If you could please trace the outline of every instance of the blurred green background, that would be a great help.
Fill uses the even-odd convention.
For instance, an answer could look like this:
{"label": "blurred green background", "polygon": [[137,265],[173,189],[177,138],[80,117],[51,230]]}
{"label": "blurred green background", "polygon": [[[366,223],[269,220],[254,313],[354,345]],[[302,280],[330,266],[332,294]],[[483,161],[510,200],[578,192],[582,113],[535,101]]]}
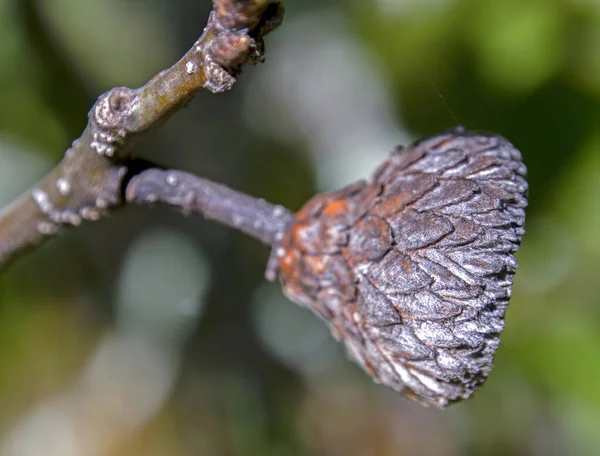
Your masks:
{"label": "blurred green background", "polygon": [[[100,223],[86,225],[52,241],[2,270],[0,277],[0,456],[174,455],[361,456],[382,455],[600,455],[600,1],[591,0],[288,0],[284,25],[267,39],[267,63],[246,70],[232,92],[216,96],[203,92],[163,128],[140,142],[135,155],[214,179],[297,210],[311,195],[366,177],[394,146],[459,124],[504,135],[521,150],[529,170],[530,206],[511,305],[495,368],[484,388],[469,400],[442,411],[423,408],[377,386],[349,361],[316,317],[286,300],[262,275],[269,252],[253,240],[196,217],[186,218],[166,208],[129,208]],[[86,114],[97,96],[115,85],[140,86],[156,72],[174,62],[200,34],[211,6],[209,0],[0,0],[0,205],[5,205],[55,165],[86,124]]]}

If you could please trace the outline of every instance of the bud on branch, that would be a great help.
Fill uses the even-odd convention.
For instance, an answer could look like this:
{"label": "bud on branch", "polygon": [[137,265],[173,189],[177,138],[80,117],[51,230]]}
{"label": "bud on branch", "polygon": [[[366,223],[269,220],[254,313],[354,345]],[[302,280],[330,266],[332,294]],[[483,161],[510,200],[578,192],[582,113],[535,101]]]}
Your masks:
{"label": "bud on branch", "polygon": [[277,261],[269,272],[272,278],[278,270],[285,293],[293,300],[309,307],[329,323],[333,335],[344,343],[350,357],[361,365],[375,380],[425,404],[442,406],[470,396],[484,381],[491,370],[511,292],[512,279],[517,265],[513,253],[518,249],[524,229],[527,183],[520,153],[504,139],[497,136],[472,134],[457,129],[394,152],[369,182],[360,182],[335,192],[316,196],[303,207],[274,254]]}
{"label": "bud on branch", "polygon": [[243,65],[261,62],[264,49],[263,36],[281,24],[284,9],[280,1],[250,0],[216,0],[202,36],[180,61],[137,89],[118,87],[101,96],[90,112],[89,124],[58,165],[37,187],[0,213],[0,265],[20,252],[84,221],[95,221],[130,204],[168,204],[189,213],[197,213],[240,230],[273,247],[266,276],[273,281],[279,275],[284,291],[293,300],[306,306],[327,321],[334,336],[345,344],[349,356],[364,368],[374,380],[426,405],[444,406],[470,396],[488,377],[503,327],[516,265],[514,256],[523,235],[527,185],[520,153],[502,137],[455,129],[393,152],[371,179],[311,199],[295,217],[289,210],[178,170],[168,170],[129,158],[133,138],[144,133],[185,104],[199,88],[219,92],[231,88]]}

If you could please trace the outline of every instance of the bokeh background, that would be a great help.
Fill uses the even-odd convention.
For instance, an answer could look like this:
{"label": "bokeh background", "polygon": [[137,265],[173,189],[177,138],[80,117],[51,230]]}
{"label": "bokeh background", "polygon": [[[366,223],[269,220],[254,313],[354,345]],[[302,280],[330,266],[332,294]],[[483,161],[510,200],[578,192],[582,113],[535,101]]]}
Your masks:
{"label": "bokeh background", "polygon": [[[268,249],[240,234],[195,217],[186,218],[167,208],[129,208],[100,223],[86,225],[50,242],[3,269],[0,276],[0,456],[172,455],[359,456],[384,455],[600,455],[600,1],[590,0],[288,0],[285,25],[267,38],[267,63],[246,71],[230,94],[200,93],[187,108],[137,146],[135,154],[167,166],[185,169],[296,209],[314,193],[338,187],[368,175],[393,147],[459,124],[503,134],[521,150],[529,170],[531,202],[513,295],[495,369],[484,388],[471,399],[444,411],[423,408],[377,386],[348,360],[320,320],[285,299],[277,286],[263,279]],[[139,86],[156,72],[174,62],[200,34],[211,6],[209,0],[0,0],[0,205],[5,205],[51,169],[85,126],[87,112],[98,95],[116,85]]]}

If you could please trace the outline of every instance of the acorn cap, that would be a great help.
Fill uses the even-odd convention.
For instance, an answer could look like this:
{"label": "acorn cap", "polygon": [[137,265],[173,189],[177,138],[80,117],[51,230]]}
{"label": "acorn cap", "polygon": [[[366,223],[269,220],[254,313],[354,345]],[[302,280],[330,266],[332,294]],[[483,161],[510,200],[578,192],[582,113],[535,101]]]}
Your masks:
{"label": "acorn cap", "polygon": [[345,344],[349,357],[363,367],[376,381],[424,404],[442,407],[471,395],[485,380],[491,370],[511,292],[512,281],[517,265],[513,253],[518,249],[524,230],[527,182],[520,152],[502,137],[456,129],[393,152],[372,178],[331,193],[317,195],[300,210],[280,245],[275,248],[276,266],[285,293],[290,299],[308,307],[327,321],[333,335]]}

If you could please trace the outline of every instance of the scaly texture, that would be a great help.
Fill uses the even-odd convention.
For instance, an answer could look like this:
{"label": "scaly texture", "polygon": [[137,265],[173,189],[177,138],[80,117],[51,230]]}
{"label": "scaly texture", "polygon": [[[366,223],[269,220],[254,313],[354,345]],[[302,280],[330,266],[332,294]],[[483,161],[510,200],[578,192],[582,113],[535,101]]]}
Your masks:
{"label": "scaly texture", "polygon": [[520,152],[499,136],[468,133],[460,128],[394,152],[388,161],[379,168],[370,182],[363,181],[335,192],[316,196],[303,207],[276,252],[279,274],[285,292],[291,299],[307,306],[329,322],[332,333],[345,344],[349,356],[363,367],[375,380],[425,404],[440,406],[468,397],[482,384],[491,370],[511,292],[512,279],[517,265],[513,253],[517,250],[524,230],[527,182]]}

